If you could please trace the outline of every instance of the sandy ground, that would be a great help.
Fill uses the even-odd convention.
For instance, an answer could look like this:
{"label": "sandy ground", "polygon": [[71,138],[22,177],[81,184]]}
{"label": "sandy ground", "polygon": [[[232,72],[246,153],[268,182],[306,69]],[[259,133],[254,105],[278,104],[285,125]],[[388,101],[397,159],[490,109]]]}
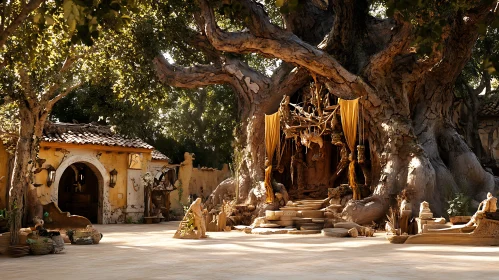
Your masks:
{"label": "sandy ground", "polygon": [[499,279],[499,247],[485,247],[430,245],[401,245],[389,244],[382,235],[372,238],[342,239],[310,235],[253,235],[235,231],[229,232],[209,233],[209,239],[197,240],[180,240],[172,238],[178,222],[172,222],[163,224],[147,225],[100,225],[96,226],[105,236],[99,245],[81,246],[67,244],[65,254],[40,256],[32,256],[16,259],[0,256],[0,279],[72,279],[232,279],[433,279]]}

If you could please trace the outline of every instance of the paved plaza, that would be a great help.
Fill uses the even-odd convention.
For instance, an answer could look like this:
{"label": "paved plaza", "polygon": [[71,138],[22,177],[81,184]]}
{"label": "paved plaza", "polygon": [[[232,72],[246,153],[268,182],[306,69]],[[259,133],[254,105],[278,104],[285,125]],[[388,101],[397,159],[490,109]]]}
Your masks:
{"label": "paved plaza", "polygon": [[0,279],[38,279],[42,280],[57,279],[261,279],[446,279],[499,279],[499,247],[483,247],[436,245],[401,245],[389,244],[381,233],[372,238],[331,238],[318,235],[258,235],[246,234],[238,231],[209,233],[209,239],[197,240],[180,240],[172,238],[179,222],[171,222],[161,224],[145,225],[126,224],[114,225],[95,225],[105,235],[99,245],[80,246],[67,244],[65,254],[40,256],[32,256],[16,259],[0,256]]}

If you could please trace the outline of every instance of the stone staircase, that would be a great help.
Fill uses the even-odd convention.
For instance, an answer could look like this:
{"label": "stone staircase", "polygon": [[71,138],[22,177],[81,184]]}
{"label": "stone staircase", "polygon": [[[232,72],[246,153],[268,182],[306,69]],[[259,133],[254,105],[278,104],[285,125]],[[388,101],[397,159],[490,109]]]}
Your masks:
{"label": "stone staircase", "polygon": [[281,207],[279,211],[266,211],[266,218],[269,222],[266,224],[262,224],[261,227],[276,228],[283,227],[291,229],[287,233],[296,234],[307,234],[320,233],[324,226],[326,220],[324,215],[325,211],[324,208],[325,204],[325,200],[300,200],[293,202],[289,202],[285,207]]}

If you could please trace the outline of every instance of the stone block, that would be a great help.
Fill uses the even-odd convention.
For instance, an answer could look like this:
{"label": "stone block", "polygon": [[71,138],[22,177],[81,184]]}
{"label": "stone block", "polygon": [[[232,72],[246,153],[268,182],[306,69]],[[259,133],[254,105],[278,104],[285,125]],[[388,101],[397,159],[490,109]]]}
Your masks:
{"label": "stone block", "polygon": [[348,231],[350,230],[343,228],[326,228],[321,231],[321,232],[323,236],[334,237],[347,237],[348,235]]}
{"label": "stone block", "polygon": [[298,212],[301,212],[301,216],[304,218],[324,218],[324,212],[319,210],[303,210]]}
{"label": "stone block", "polygon": [[352,229],[348,230],[348,234],[349,236],[354,238],[358,237],[359,233],[356,228],[350,228]]}

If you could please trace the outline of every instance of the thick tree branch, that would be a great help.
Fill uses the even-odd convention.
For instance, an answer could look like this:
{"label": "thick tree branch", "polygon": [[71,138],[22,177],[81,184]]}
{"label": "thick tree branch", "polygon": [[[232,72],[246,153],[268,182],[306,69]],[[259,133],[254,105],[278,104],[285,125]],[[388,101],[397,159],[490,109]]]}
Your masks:
{"label": "thick tree branch", "polygon": [[491,83],[490,85],[491,79],[489,74],[486,70],[484,71],[483,71],[480,83],[477,87],[477,88],[471,90],[471,88],[468,83],[464,84],[468,87],[469,93],[474,95],[477,96],[485,90],[486,90],[486,93],[489,93],[491,90]]}
{"label": "thick tree branch", "polygon": [[[492,2],[484,1],[489,3],[483,3],[477,7],[469,10],[468,15],[457,15],[454,22],[453,26],[451,27],[450,34],[446,40],[441,62],[436,66],[431,75],[434,79],[438,79],[440,83],[452,82],[457,78],[466,63],[469,59],[473,48],[478,37],[478,24],[486,24],[493,19],[491,11],[497,4],[497,0]],[[441,77],[446,77],[446,79],[441,79]]]}
{"label": "thick tree branch", "polygon": [[31,0],[25,5],[24,6],[21,11],[12,21],[1,33],[0,31],[0,47],[4,46],[9,37],[10,37],[24,20],[28,17],[30,13],[39,7],[42,2],[44,2],[44,0]]}
{"label": "thick tree branch", "polygon": [[[332,1],[332,5],[334,12],[334,23],[328,35],[324,39],[318,47],[330,53],[334,54],[338,60],[337,54],[341,54],[344,57],[348,56],[354,50],[351,48],[353,40],[357,37],[357,31],[365,28],[365,21],[368,4],[365,0],[339,0],[335,1]],[[339,59],[342,63],[343,59]]]}
{"label": "thick tree branch", "polygon": [[355,95],[360,96],[365,95],[372,89],[361,78],[351,73],[344,68],[332,57],[325,52],[304,42],[291,33],[275,27],[280,32],[271,33],[269,37],[258,37],[249,32],[225,32],[219,29],[216,23],[213,12],[206,0],[198,0],[201,10],[201,15],[204,23],[203,30],[214,47],[221,51],[240,53],[249,52],[258,52],[264,54],[270,55],[288,62],[297,64],[321,76],[328,77],[335,86],[337,94],[349,94],[353,91]]}
{"label": "thick tree branch", "polygon": [[[266,102],[265,114],[270,114],[275,112],[278,110],[280,103],[284,95],[290,96],[308,83],[310,79],[310,73],[305,69],[296,67],[290,68],[291,65],[287,64],[288,65],[283,64],[280,68],[276,70],[275,74],[277,74],[273,76],[272,86],[270,90],[270,96]],[[284,75],[278,75],[281,71],[287,73]]]}
{"label": "thick tree branch", "polygon": [[16,97],[22,100],[20,101],[25,103],[26,107],[31,109],[35,107],[36,103],[35,104],[36,96],[34,93],[31,88],[31,82],[28,74],[25,69],[21,66],[18,71],[19,71],[20,81],[21,79],[21,85],[22,89],[20,91],[21,96]]}
{"label": "thick tree branch", "polygon": [[0,129],[0,136],[3,137],[10,137],[14,138],[18,137],[18,134],[16,133],[5,131]]}
{"label": "thick tree branch", "polygon": [[373,77],[368,80],[373,80],[384,77],[393,70],[394,62],[397,57],[403,53],[407,53],[409,50],[410,44],[412,41],[411,24],[407,22],[399,21],[397,26],[394,29],[396,30],[390,41],[386,47],[381,51],[374,55],[371,59],[368,66],[366,68],[365,72],[367,75]]}
{"label": "thick tree branch", "polygon": [[272,24],[268,15],[265,11],[263,6],[259,3],[254,2],[250,0],[240,0],[239,3],[243,5],[243,6],[250,14],[251,21],[250,19],[248,26],[250,32],[256,36],[268,36],[274,34],[278,32],[282,32],[282,29]]}
{"label": "thick tree branch", "polygon": [[66,96],[75,89],[81,86],[83,82],[79,82],[75,84],[66,88],[65,90],[54,97],[55,98],[50,99],[46,106],[46,111],[49,112],[50,112],[55,104],[60,100]]}
{"label": "thick tree branch", "polygon": [[191,67],[182,67],[171,65],[163,55],[158,55],[153,61],[159,80],[164,84],[177,87],[190,88],[195,88],[209,85],[220,84],[227,84],[232,82],[232,77],[223,70],[221,66],[220,67],[212,65],[199,65]]}
{"label": "thick tree branch", "polygon": [[[72,69],[71,68],[75,65],[73,64],[79,59],[84,57],[90,53],[90,51],[96,49],[94,48],[89,51],[83,53],[79,55],[74,55],[68,56],[64,63],[63,64],[57,75],[58,79],[62,79],[64,74],[65,74]],[[47,102],[51,103],[50,102],[51,98],[53,100],[57,98],[58,95],[54,97],[53,97],[56,92],[60,89],[61,85],[61,83],[54,83],[42,96],[40,100],[42,103]],[[60,98],[56,100],[58,101]]]}

